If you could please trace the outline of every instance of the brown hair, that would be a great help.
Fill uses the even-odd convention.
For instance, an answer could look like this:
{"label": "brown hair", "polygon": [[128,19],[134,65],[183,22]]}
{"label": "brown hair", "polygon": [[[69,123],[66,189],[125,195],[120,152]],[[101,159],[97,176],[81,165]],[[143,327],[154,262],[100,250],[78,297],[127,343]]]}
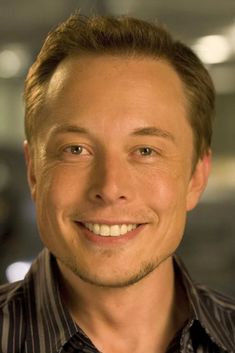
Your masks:
{"label": "brown hair", "polygon": [[168,61],[177,72],[183,83],[188,103],[188,118],[194,133],[195,155],[195,161],[208,151],[211,145],[212,127],[214,112],[214,87],[211,78],[201,62],[191,49],[179,41],[174,40],[166,29],[160,26],[137,19],[124,16],[116,17],[93,16],[89,18],[81,15],[77,12],[49,33],[41,50],[35,62],[30,69],[25,84],[25,127],[26,137],[30,143],[35,134],[39,122],[39,114],[49,80],[59,63],[68,56],[74,54],[80,55],[86,53],[101,55],[107,54],[137,56],[149,56],[155,58],[162,58]]}

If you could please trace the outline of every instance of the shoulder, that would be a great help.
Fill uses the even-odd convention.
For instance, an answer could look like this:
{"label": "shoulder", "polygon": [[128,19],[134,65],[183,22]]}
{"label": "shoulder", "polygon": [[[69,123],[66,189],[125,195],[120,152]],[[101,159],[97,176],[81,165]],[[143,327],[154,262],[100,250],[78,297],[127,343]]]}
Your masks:
{"label": "shoulder", "polygon": [[9,303],[22,297],[23,295],[23,290],[22,281],[19,281],[19,282],[4,284],[0,286],[0,308],[4,307],[4,306],[9,304]]}
{"label": "shoulder", "polygon": [[201,285],[197,285],[196,288],[198,296],[197,298],[198,300],[196,312],[199,320],[204,328],[209,334],[213,341],[224,349],[229,352],[235,352],[235,299],[228,296],[217,291],[210,289],[205,286]]}
{"label": "shoulder", "polygon": [[15,347],[14,352],[23,352],[24,343],[26,335],[26,316],[27,310],[25,310],[26,306],[26,299],[24,295],[23,282],[16,282],[16,283],[1,285],[0,288],[0,344],[2,349],[1,352],[13,352],[12,348]]}
{"label": "shoulder", "polygon": [[180,280],[184,287],[192,310],[192,316],[195,320],[195,322],[199,322],[210,341],[214,343],[225,351],[230,353],[235,352],[235,299],[207,287],[203,285],[197,284],[192,280],[184,265],[177,255],[174,258],[175,271],[177,279]]}
{"label": "shoulder", "polygon": [[[210,288],[204,285],[198,284],[193,281],[190,276],[187,270],[179,257],[175,255],[174,262],[177,279],[179,279],[183,285],[186,291],[189,300],[193,307],[196,316],[200,318],[201,314],[206,313],[209,318],[211,314],[211,316],[219,319],[223,315],[231,315],[234,319],[235,311],[235,298],[232,298],[224,294]],[[234,327],[235,325],[235,319],[234,321]]]}
{"label": "shoulder", "polygon": [[214,308],[221,313],[232,315],[234,316],[235,314],[235,299],[215,290],[209,288],[203,285],[196,285],[197,289],[200,299],[201,304],[204,304],[204,306],[208,306],[212,309]]}

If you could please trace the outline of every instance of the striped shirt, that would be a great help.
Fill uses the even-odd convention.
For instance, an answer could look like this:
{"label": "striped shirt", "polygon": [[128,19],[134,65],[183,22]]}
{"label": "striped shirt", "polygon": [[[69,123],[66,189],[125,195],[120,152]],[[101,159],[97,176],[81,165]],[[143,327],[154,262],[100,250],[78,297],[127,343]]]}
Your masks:
{"label": "striped shirt", "polygon": [[[23,281],[11,284],[7,284],[0,287],[0,353],[56,353],[75,352],[98,353],[97,349],[91,341],[73,320],[62,302],[57,281],[58,275],[55,258],[50,254],[48,250],[44,249],[33,263],[29,272]],[[176,277],[181,280],[185,288],[192,311],[192,316],[170,344],[167,353],[174,353],[178,352],[187,353],[235,353],[235,301],[202,286],[197,286],[193,283],[184,267],[177,257],[175,259]]]}

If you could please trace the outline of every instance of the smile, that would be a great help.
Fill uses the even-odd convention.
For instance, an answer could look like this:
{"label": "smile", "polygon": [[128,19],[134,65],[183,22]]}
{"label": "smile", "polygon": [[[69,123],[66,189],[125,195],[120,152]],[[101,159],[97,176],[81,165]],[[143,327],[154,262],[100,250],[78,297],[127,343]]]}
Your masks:
{"label": "smile", "polygon": [[109,236],[113,237],[117,237],[125,234],[137,228],[138,224],[113,224],[115,225],[100,224],[94,223],[96,224],[90,223],[83,223],[84,226],[92,232],[97,235],[103,236],[105,237]]}

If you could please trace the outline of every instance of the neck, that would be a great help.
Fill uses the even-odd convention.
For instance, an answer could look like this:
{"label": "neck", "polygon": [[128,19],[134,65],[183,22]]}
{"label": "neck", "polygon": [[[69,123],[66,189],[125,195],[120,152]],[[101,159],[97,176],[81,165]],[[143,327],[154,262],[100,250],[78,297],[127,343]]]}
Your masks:
{"label": "neck", "polygon": [[[115,348],[120,352],[131,351],[139,352],[146,351],[146,344],[148,344],[148,352],[156,352],[156,347],[158,352],[164,352],[177,331],[181,328],[186,319],[188,314],[186,310],[182,310],[185,306],[181,288],[176,283],[174,273],[172,257],[170,257],[159,265],[155,270],[143,279],[135,284],[125,288],[105,288],[89,284],[83,281],[74,274],[66,267],[59,263],[62,276],[63,288],[62,295],[71,315],[77,323],[90,338],[99,349],[104,352],[116,352]],[[114,341],[116,347],[112,347]]]}

